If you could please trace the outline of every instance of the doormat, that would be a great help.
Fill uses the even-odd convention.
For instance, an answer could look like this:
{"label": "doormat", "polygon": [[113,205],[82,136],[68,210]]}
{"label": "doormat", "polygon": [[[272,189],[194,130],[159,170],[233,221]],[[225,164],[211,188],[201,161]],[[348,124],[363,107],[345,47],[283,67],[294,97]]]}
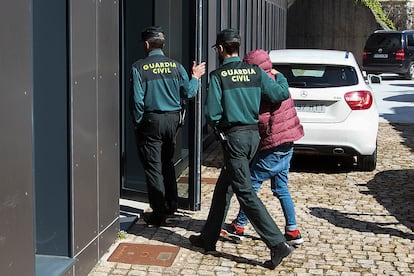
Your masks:
{"label": "doormat", "polygon": [[[202,178],[201,179],[201,183],[208,184],[216,184],[216,183],[218,179],[219,178],[212,178],[204,177]],[[189,179],[188,177],[180,177],[178,181],[178,183],[188,183]]]}
{"label": "doormat", "polygon": [[175,259],[178,253],[180,248],[175,246],[153,245],[144,244],[124,243],[120,243],[108,259],[108,261],[113,262],[117,262],[130,264],[147,265],[162,266],[166,267],[171,266]]}

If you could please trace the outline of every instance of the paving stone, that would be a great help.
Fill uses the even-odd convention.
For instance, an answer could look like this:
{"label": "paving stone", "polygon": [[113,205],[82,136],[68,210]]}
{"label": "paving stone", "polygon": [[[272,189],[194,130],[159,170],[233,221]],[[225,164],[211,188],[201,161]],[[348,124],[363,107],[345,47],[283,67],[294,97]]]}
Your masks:
{"label": "paving stone", "polygon": [[[303,245],[298,248],[272,272],[258,264],[269,259],[269,251],[249,223],[245,231],[249,237],[239,244],[218,241],[217,250],[226,253],[221,256],[208,255],[193,247],[188,241],[189,236],[200,231],[207,216],[215,184],[202,183],[201,211],[188,212],[192,219],[174,227],[148,228],[144,225],[137,223],[126,233],[123,242],[130,242],[179,246],[180,251],[171,267],[125,265],[121,266],[109,263],[102,259],[91,272],[89,276],[118,275],[287,275],[339,275],[343,276],[400,275],[414,275],[414,194],[414,125],[380,123],[379,131],[377,168],[371,172],[360,172],[342,165],[338,166],[322,159],[312,158],[312,162],[300,163],[298,159],[294,160],[289,177],[289,188],[295,204],[298,225],[305,241]],[[203,153],[202,177],[210,180],[218,177],[222,160],[220,146],[212,145]],[[269,189],[270,182],[266,181],[259,195],[278,225],[283,231],[284,219],[279,202],[271,193]],[[228,223],[236,216],[239,207],[237,201],[233,196],[227,218]],[[181,177],[188,177],[187,169]]]}
{"label": "paving stone", "polygon": [[147,272],[146,271],[134,270],[130,270],[127,275],[130,276],[143,276],[147,275]]}

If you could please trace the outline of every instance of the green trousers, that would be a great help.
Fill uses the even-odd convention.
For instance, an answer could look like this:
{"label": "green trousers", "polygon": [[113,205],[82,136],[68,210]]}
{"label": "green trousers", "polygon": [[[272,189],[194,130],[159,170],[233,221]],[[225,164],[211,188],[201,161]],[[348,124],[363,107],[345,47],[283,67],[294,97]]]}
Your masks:
{"label": "green trousers", "polygon": [[245,130],[228,133],[225,137],[228,139],[222,142],[224,158],[224,165],[222,169],[214,191],[209,214],[201,233],[201,237],[205,244],[215,245],[219,237],[222,224],[224,221],[233,193],[235,194],[241,207],[246,214],[252,225],[261,238],[266,244],[270,248],[286,240],[266,208],[253,189],[250,177],[250,172],[249,163],[255,154],[260,140],[258,131],[254,130]]}

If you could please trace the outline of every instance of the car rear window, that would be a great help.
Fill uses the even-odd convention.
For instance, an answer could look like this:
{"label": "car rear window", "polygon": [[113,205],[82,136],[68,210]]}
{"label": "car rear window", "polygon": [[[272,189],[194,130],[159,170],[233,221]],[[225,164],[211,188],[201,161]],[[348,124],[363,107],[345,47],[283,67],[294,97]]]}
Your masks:
{"label": "car rear window", "polygon": [[330,65],[316,65],[294,64],[280,64],[282,65],[273,64],[274,68],[282,73],[287,79],[290,87],[298,87],[296,88],[305,87],[310,88],[331,87],[350,86],[355,85],[359,82],[354,68],[350,66]]}
{"label": "car rear window", "polygon": [[402,47],[401,37],[402,35],[398,33],[378,33],[376,34],[371,34],[366,43],[365,48],[368,49],[375,49],[382,48],[383,50],[392,51],[399,49],[403,48]]}

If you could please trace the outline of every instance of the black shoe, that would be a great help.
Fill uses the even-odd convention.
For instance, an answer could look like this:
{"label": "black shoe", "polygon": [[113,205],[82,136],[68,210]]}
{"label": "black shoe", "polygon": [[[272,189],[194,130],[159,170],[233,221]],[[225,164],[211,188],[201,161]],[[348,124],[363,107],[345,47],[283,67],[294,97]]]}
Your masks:
{"label": "black shoe", "polygon": [[286,242],[282,242],[271,248],[271,260],[265,262],[264,265],[266,267],[273,270],[274,269],[281,263],[282,259],[288,256],[294,249],[294,248],[287,243]]}
{"label": "black shoe", "polygon": [[178,204],[175,202],[169,202],[171,203],[166,203],[166,215],[174,215],[178,208]]}
{"label": "black shoe", "polygon": [[205,243],[201,236],[200,235],[196,236],[197,235],[191,235],[189,238],[190,243],[194,246],[202,248],[207,252],[215,252],[216,250],[215,246],[209,245],[210,246],[205,245]]}
{"label": "black shoe", "polygon": [[166,215],[174,215],[177,210],[177,208],[171,208],[173,209],[167,208],[166,211]]}
{"label": "black shoe", "polygon": [[147,224],[149,226],[154,226],[158,227],[164,225],[165,223],[165,216],[153,213],[150,213],[152,214],[145,216],[144,214],[144,220]]}

